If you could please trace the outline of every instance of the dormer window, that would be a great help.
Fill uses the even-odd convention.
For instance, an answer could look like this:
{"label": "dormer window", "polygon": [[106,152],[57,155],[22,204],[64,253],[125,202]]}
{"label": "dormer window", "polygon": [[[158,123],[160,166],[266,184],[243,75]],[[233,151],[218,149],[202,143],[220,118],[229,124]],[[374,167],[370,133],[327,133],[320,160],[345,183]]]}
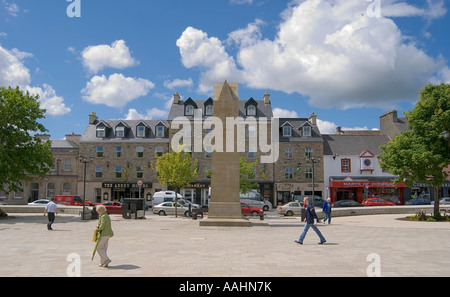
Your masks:
{"label": "dormer window", "polygon": [[188,98],[184,103],[184,115],[187,116],[192,116],[194,115],[194,111],[197,107],[198,108],[196,103],[195,102],[192,98]]}
{"label": "dormer window", "polygon": [[213,114],[213,105],[207,105],[205,108],[205,115],[208,116],[212,116]]}
{"label": "dormer window", "polygon": [[125,134],[125,127],[123,126],[117,126],[115,130],[115,136],[119,138],[124,138]]}
{"label": "dormer window", "polygon": [[165,136],[164,133],[165,135],[164,130],[164,126],[156,126],[156,137],[159,138],[163,138]]}
{"label": "dormer window", "polygon": [[247,108],[247,115],[250,116],[256,116],[256,106],[253,105],[249,105]]}
{"label": "dormer window", "polygon": [[212,116],[213,114],[213,100],[211,97],[207,99],[204,103],[205,114],[203,115],[208,116]]}
{"label": "dormer window", "polygon": [[194,115],[194,106],[190,105],[186,105],[188,106],[185,106],[185,115],[190,115],[188,116]]}
{"label": "dormer window", "polygon": [[96,131],[96,137],[101,138],[105,138],[106,136],[106,127],[104,126],[97,126]]}
{"label": "dormer window", "polygon": [[284,125],[286,126],[283,126],[283,137],[291,137],[292,135],[292,127],[288,125]]}
{"label": "dormer window", "polygon": [[305,137],[311,137],[311,126],[307,125],[304,125],[302,128],[302,135]]}
{"label": "dormer window", "polygon": [[256,116],[257,114],[257,107],[258,103],[252,98],[251,98],[245,103],[246,115],[249,116]]}
{"label": "dormer window", "polygon": [[144,126],[137,126],[136,129],[136,135],[137,137],[141,137],[141,138],[145,137],[146,127]]}

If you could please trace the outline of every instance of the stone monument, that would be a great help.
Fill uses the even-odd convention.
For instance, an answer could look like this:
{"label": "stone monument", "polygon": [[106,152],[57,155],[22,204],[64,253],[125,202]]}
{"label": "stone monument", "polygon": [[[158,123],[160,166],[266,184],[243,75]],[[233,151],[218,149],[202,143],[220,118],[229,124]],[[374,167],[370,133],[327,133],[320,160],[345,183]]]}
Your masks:
{"label": "stone monument", "polygon": [[[243,218],[241,211],[240,196],[240,176],[239,161],[240,155],[237,149],[237,125],[227,126],[227,118],[235,119],[239,116],[238,83],[225,83],[216,83],[214,91],[213,117],[220,119],[223,125],[223,152],[217,151],[212,151],[211,196],[208,213],[208,218],[200,220],[200,226],[228,226],[251,227],[250,221]],[[227,129],[235,129],[232,131],[227,131]]]}

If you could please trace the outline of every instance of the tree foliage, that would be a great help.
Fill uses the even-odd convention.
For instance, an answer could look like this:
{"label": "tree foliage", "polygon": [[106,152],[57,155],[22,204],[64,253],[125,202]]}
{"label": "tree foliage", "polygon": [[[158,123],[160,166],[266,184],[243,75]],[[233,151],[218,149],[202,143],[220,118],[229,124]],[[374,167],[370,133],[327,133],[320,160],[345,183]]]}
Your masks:
{"label": "tree foliage", "polygon": [[421,90],[419,98],[414,109],[404,113],[408,119],[409,129],[398,135],[386,145],[379,147],[385,152],[378,157],[382,168],[397,176],[395,183],[403,182],[411,187],[413,183],[418,182],[425,183],[434,186],[435,213],[439,211],[438,194],[438,189],[446,180],[449,174],[444,170],[450,163],[450,151],[449,142],[443,136],[443,131],[450,131],[450,85],[443,83],[439,85],[428,84]]}
{"label": "tree foliage", "polygon": [[23,191],[21,181],[31,179],[30,175],[44,176],[50,169],[52,165],[52,153],[50,149],[51,145],[50,141],[42,142],[36,135],[36,133],[42,133],[47,131],[45,127],[37,121],[44,118],[46,110],[40,108],[40,104],[38,100],[38,96],[31,96],[28,91],[24,94],[17,86],[16,89],[0,87],[0,185],[0,190],[5,192],[16,191]]}
{"label": "tree foliage", "polygon": [[[190,153],[185,153],[181,145],[178,151],[174,151],[170,153],[167,153],[161,156],[157,156],[156,163],[152,162],[152,166],[157,173],[158,182],[168,187],[172,187],[176,189],[175,193],[178,193],[181,188],[187,187],[190,183],[194,181],[198,174],[197,160],[192,160]],[[177,203],[178,198],[177,194],[174,199]],[[177,208],[175,211],[177,217]]]}
{"label": "tree foliage", "polygon": [[260,184],[251,182],[252,181],[250,180],[255,178],[255,173],[253,169],[256,165],[257,163],[257,159],[253,162],[249,163],[246,162],[244,157],[240,156],[240,191],[245,194],[247,193],[249,189],[253,189],[257,188]]}

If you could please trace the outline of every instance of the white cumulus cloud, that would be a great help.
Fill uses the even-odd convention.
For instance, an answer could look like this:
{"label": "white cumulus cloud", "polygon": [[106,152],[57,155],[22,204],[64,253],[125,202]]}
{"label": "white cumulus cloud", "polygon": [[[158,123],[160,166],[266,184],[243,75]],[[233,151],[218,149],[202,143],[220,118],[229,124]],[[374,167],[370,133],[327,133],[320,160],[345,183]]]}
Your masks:
{"label": "white cumulus cloud", "polygon": [[95,76],[90,80],[82,91],[83,99],[94,104],[103,104],[112,107],[116,107],[120,108],[125,106],[129,102],[139,97],[147,95],[150,90],[155,86],[152,82],[146,79],[138,78],[126,77],[122,74],[113,74],[108,77],[104,75],[100,76]]}
{"label": "white cumulus cloud", "polygon": [[[282,19],[276,37],[272,40],[262,38],[260,29],[264,22],[259,19],[245,27],[230,33],[227,41],[223,42],[207,33],[189,26],[177,41],[183,65],[188,68],[197,68],[201,70],[198,92],[209,93],[214,82],[226,80],[238,81],[252,88],[277,90],[289,93],[298,93],[308,97],[310,105],[323,108],[334,107],[345,109],[366,106],[381,107],[401,101],[410,101],[417,97],[417,91],[437,75],[447,73],[439,60],[431,57],[404,36],[393,20],[383,16],[383,11],[389,15],[400,16],[399,8],[408,8],[401,16],[419,16],[427,19],[440,17],[445,11],[442,0],[427,0],[428,6],[424,8],[412,6],[403,1],[386,0],[381,7],[381,17],[368,16],[367,10],[371,2],[356,0],[306,0],[293,1],[281,15]],[[228,54],[225,45],[231,41],[239,46],[236,58]]]}
{"label": "white cumulus cloud", "polygon": [[101,70],[107,67],[119,69],[124,69],[138,64],[139,62],[134,59],[131,55],[130,51],[124,40],[117,40],[112,43],[111,46],[105,44],[87,47],[81,53],[83,65],[92,73],[97,73]]}
{"label": "white cumulus cloud", "polygon": [[50,115],[57,116],[63,115],[68,113],[72,110],[65,105],[63,97],[56,95],[56,92],[53,87],[47,84],[43,84],[43,89],[39,87],[33,87],[27,86],[27,90],[31,94],[39,96],[40,107],[46,109],[46,113]]}

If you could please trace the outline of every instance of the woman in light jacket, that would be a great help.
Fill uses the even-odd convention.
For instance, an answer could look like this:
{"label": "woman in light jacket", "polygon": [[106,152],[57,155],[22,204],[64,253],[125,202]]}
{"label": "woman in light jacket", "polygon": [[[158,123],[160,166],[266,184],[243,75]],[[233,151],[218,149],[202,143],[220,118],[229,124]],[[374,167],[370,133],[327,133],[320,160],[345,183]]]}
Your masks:
{"label": "woman in light jacket", "polygon": [[108,244],[109,240],[114,234],[111,227],[111,221],[109,216],[106,210],[106,207],[102,205],[98,205],[96,208],[97,213],[100,215],[97,227],[97,235],[99,238],[97,249],[97,251],[100,257],[100,267],[107,267],[111,261],[107,254]]}

